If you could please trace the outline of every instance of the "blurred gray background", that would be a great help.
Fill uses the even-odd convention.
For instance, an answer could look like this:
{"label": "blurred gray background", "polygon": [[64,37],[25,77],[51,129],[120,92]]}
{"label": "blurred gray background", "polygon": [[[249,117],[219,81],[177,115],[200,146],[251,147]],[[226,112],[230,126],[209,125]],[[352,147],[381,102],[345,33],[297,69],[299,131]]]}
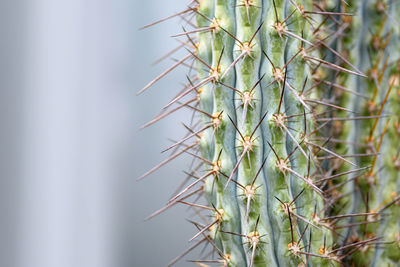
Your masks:
{"label": "blurred gray background", "polygon": [[[165,158],[159,152],[169,144],[167,137],[178,138],[182,133],[181,120],[186,120],[183,112],[139,132],[139,126],[150,120],[174,93],[180,82],[184,80],[185,69],[179,69],[138,98],[136,92],[170,64],[170,60],[154,67],[150,66],[152,62],[177,45],[170,35],[180,32],[179,20],[175,19],[144,31],[139,31],[138,27],[186,8],[187,0],[24,0],[2,0],[0,4],[0,120],[1,124],[0,139],[0,209],[1,215],[0,238],[0,267],[93,267],[164,266],[188,246],[187,241],[195,231],[184,219],[187,214],[183,208],[176,207],[148,222],[142,221],[145,217],[164,205],[183,177],[181,170],[185,168],[185,159],[177,160],[141,182],[136,182],[136,178]],[[188,262],[183,261],[176,266],[187,266]]]}

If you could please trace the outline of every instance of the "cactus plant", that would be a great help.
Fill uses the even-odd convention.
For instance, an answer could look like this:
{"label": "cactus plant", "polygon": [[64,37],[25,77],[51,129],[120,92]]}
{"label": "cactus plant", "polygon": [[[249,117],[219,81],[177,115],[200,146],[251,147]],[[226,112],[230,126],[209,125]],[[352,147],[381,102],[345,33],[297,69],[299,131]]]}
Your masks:
{"label": "cactus plant", "polygon": [[[143,126],[148,126],[182,108],[192,110],[197,121],[185,126],[189,133],[163,151],[174,151],[171,156],[143,175],[140,180],[180,155],[186,154],[199,162],[187,172],[186,184],[168,201],[167,205],[150,216],[150,218],[177,204],[190,206],[201,220],[190,219],[197,231],[189,241],[195,242],[189,249],[172,261],[172,265],[201,243],[210,244],[214,255],[211,259],[194,260],[198,265],[205,266],[210,263],[218,263],[224,266],[397,266],[400,262],[400,220],[399,216],[400,166],[399,160],[400,136],[400,54],[398,17],[400,10],[398,1],[370,0],[354,0],[346,2],[339,0],[201,0],[191,2],[185,10],[169,17],[182,16],[186,23],[182,32],[176,35],[187,55],[153,80],[138,93],[142,93],[175,68],[186,65],[190,69],[185,87],[163,108],[161,114]],[[203,203],[198,203],[201,195],[205,196]]]}

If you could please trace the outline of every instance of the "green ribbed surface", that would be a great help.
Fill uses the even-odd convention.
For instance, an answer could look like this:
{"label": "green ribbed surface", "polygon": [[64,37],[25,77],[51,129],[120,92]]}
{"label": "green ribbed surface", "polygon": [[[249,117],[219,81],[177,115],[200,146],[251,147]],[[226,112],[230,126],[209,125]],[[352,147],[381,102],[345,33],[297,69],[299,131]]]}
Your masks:
{"label": "green ribbed surface", "polygon": [[[340,144],[336,146],[336,151],[341,154],[362,154],[381,153],[377,156],[365,156],[356,158],[358,168],[372,166],[373,168],[363,173],[359,172],[342,177],[340,182],[350,181],[340,188],[340,193],[345,195],[340,202],[340,213],[380,212],[380,215],[355,217],[341,222],[345,224],[370,222],[364,225],[356,225],[341,232],[343,236],[336,241],[343,244],[375,238],[379,238],[379,242],[394,242],[390,244],[367,245],[346,260],[356,266],[396,266],[400,265],[399,222],[399,208],[398,204],[391,205],[399,193],[400,169],[395,166],[399,155],[399,134],[396,130],[396,123],[399,119],[400,109],[399,94],[399,87],[396,81],[399,74],[399,27],[395,19],[399,17],[399,1],[354,0],[348,1],[348,5],[341,5],[341,11],[353,13],[352,19],[344,20],[348,25],[345,31],[346,35],[339,40],[339,51],[348,57],[349,61],[369,77],[363,78],[341,73],[334,82],[363,95],[344,93],[336,91],[336,96],[342,106],[346,106],[357,112],[351,117],[384,115],[387,117],[341,122],[337,123],[336,127],[341,130],[337,133],[338,139],[347,141],[347,144]],[[354,167],[342,166],[340,172],[354,170]],[[345,112],[339,111],[334,116],[345,117]],[[393,86],[387,100],[385,98],[393,81]],[[383,103],[385,108],[380,112]]]}
{"label": "green ribbed surface", "polygon": [[[223,266],[351,266],[400,266],[400,25],[400,1],[394,0],[219,0],[199,0],[191,3],[185,18],[192,30],[176,36],[184,37],[183,46],[191,51],[182,65],[189,67],[188,83],[183,90],[162,112],[177,104],[194,109],[201,123],[190,123],[190,133],[170,148],[177,147],[169,160],[186,152],[201,162],[190,170],[189,177],[197,179],[170,200],[165,209],[179,203],[191,206],[203,222],[193,222],[199,232],[190,241],[197,240],[193,248],[204,242],[211,244],[213,252],[209,260],[195,261],[199,265],[217,263]],[[189,202],[196,190],[205,195],[207,206]],[[185,97],[193,94],[195,98],[185,104]],[[190,138],[198,138],[192,145],[185,144]],[[145,87],[142,92],[156,82],[157,78]],[[371,216],[363,213],[380,213]],[[196,25],[188,21],[194,18]]]}
{"label": "green ribbed surface", "polygon": [[[210,114],[222,114],[221,124],[215,131],[214,162],[220,161],[222,167],[221,174],[208,178],[207,184],[214,184],[216,195],[209,197],[209,204],[224,212],[223,221],[218,225],[220,232],[213,232],[225,255],[229,255],[230,265],[239,266],[245,261],[247,265],[260,266],[295,266],[308,263],[311,267],[333,262],[329,253],[332,248],[332,232],[317,219],[324,217],[322,191],[314,185],[310,186],[303,180],[308,179],[312,182],[312,175],[316,170],[316,157],[313,153],[313,149],[304,138],[314,130],[314,123],[311,113],[315,106],[307,104],[305,99],[315,97],[313,93],[305,95],[300,94],[307,79],[306,89],[312,86],[311,73],[309,59],[303,56],[319,56],[310,50],[299,51],[309,48],[312,41],[311,25],[300,12],[303,7],[307,10],[312,8],[312,1],[298,1],[295,6],[289,1],[215,1],[213,16],[208,15],[209,21],[216,21],[220,27],[211,33],[212,44],[208,53],[200,50],[204,47],[201,42],[209,42],[208,38],[202,38],[203,33],[199,34],[199,54],[205,55],[212,54],[212,67],[218,74],[212,84],[214,97],[214,109]],[[291,16],[284,24],[285,32],[278,33],[276,25]],[[209,155],[207,151],[212,145],[206,143],[202,148],[203,155]],[[212,9],[202,7],[211,1],[201,1],[199,11]],[[200,104],[206,106],[210,99],[200,97]],[[287,79],[284,92],[284,75],[287,71]],[[208,77],[199,72],[199,80]],[[202,19],[206,14],[202,13],[196,16]],[[282,69],[289,60],[286,70]],[[286,208],[290,209],[290,219]],[[269,57],[274,67],[264,54]],[[301,38],[308,40],[302,43]],[[297,195],[296,201],[292,202]]]}

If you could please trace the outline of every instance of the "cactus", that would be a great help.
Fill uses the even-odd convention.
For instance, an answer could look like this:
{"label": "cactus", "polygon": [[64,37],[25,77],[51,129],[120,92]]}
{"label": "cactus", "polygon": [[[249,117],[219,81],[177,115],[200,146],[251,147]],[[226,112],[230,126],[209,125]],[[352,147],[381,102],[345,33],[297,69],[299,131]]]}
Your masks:
{"label": "cactus", "polygon": [[[336,148],[342,152],[346,151],[355,158],[360,169],[344,169],[340,170],[351,172],[350,176],[342,180],[347,185],[341,188],[341,195],[348,195],[340,200],[347,207],[340,212],[349,213],[370,213],[363,217],[350,218],[346,223],[353,226],[346,229],[343,240],[337,242],[352,243],[361,242],[365,240],[375,240],[370,245],[366,245],[346,261],[355,263],[362,266],[395,266],[399,264],[400,253],[397,238],[398,228],[394,222],[398,220],[397,194],[399,190],[397,183],[399,171],[396,167],[396,154],[399,147],[399,136],[395,134],[395,124],[391,124],[390,120],[398,121],[398,101],[396,83],[398,61],[399,57],[398,30],[394,17],[398,11],[398,1],[368,1],[351,1],[346,5],[341,5],[342,9],[355,14],[353,18],[345,21],[347,36],[342,39],[339,45],[345,54],[350,55],[350,61],[363,72],[368,74],[368,78],[364,79],[352,76],[338,75],[338,81],[343,83],[345,88],[350,88],[356,91],[347,97],[340,94],[336,96],[341,104],[350,105],[352,110],[356,112],[349,117],[360,117],[360,119],[342,122],[335,126],[340,129],[337,134],[339,139],[347,141],[346,145],[341,144]],[[387,118],[385,113],[392,114],[392,118]],[[358,170],[369,170],[360,174]]]}
{"label": "cactus", "polygon": [[200,244],[207,243],[212,249],[212,258],[192,261],[203,267],[215,262],[225,266],[336,266],[345,264],[351,266],[396,266],[400,259],[400,196],[400,120],[400,60],[399,29],[396,25],[400,10],[399,2],[378,0],[329,1],[295,0],[202,0],[191,2],[186,10],[169,17],[183,16],[186,23],[182,32],[174,36],[182,41],[180,47],[187,51],[185,56],[138,92],[142,93],[175,68],[186,65],[190,69],[185,86],[146,127],[180,109],[191,109],[194,114],[190,124],[185,126],[189,133],[163,151],[173,151],[171,156],[143,175],[140,180],[182,154],[190,155],[198,164],[192,164],[184,184],[162,209],[153,213],[152,217],[177,204],[188,206],[196,212],[200,221],[190,219],[197,233],[189,240],[195,244],[169,264],[175,263]]}

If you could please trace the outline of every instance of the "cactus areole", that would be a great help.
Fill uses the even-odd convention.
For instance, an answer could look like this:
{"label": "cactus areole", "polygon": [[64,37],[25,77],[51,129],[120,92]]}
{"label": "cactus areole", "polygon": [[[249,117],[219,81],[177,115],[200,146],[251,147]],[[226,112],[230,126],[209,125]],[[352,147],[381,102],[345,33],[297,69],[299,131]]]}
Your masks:
{"label": "cactus areole", "polygon": [[[172,37],[179,39],[180,46],[167,54],[172,55],[181,49],[185,55],[138,92],[143,92],[176,68],[189,68],[186,83],[167,104],[159,115],[143,127],[148,126],[181,109],[191,110],[194,114],[189,124],[185,124],[187,134],[163,151],[172,151],[171,156],[143,175],[140,180],[180,155],[185,155],[193,158],[183,185],[164,207],[150,216],[154,216],[176,205],[186,205],[198,216],[190,219],[194,230],[190,247],[170,263],[171,266],[189,254],[200,258],[189,261],[200,266],[318,266],[400,266],[400,0],[197,0],[189,3],[186,9],[167,18],[181,17],[184,24],[181,32]],[[203,243],[210,251],[199,256],[192,252]],[[162,19],[144,27],[157,25]]]}

